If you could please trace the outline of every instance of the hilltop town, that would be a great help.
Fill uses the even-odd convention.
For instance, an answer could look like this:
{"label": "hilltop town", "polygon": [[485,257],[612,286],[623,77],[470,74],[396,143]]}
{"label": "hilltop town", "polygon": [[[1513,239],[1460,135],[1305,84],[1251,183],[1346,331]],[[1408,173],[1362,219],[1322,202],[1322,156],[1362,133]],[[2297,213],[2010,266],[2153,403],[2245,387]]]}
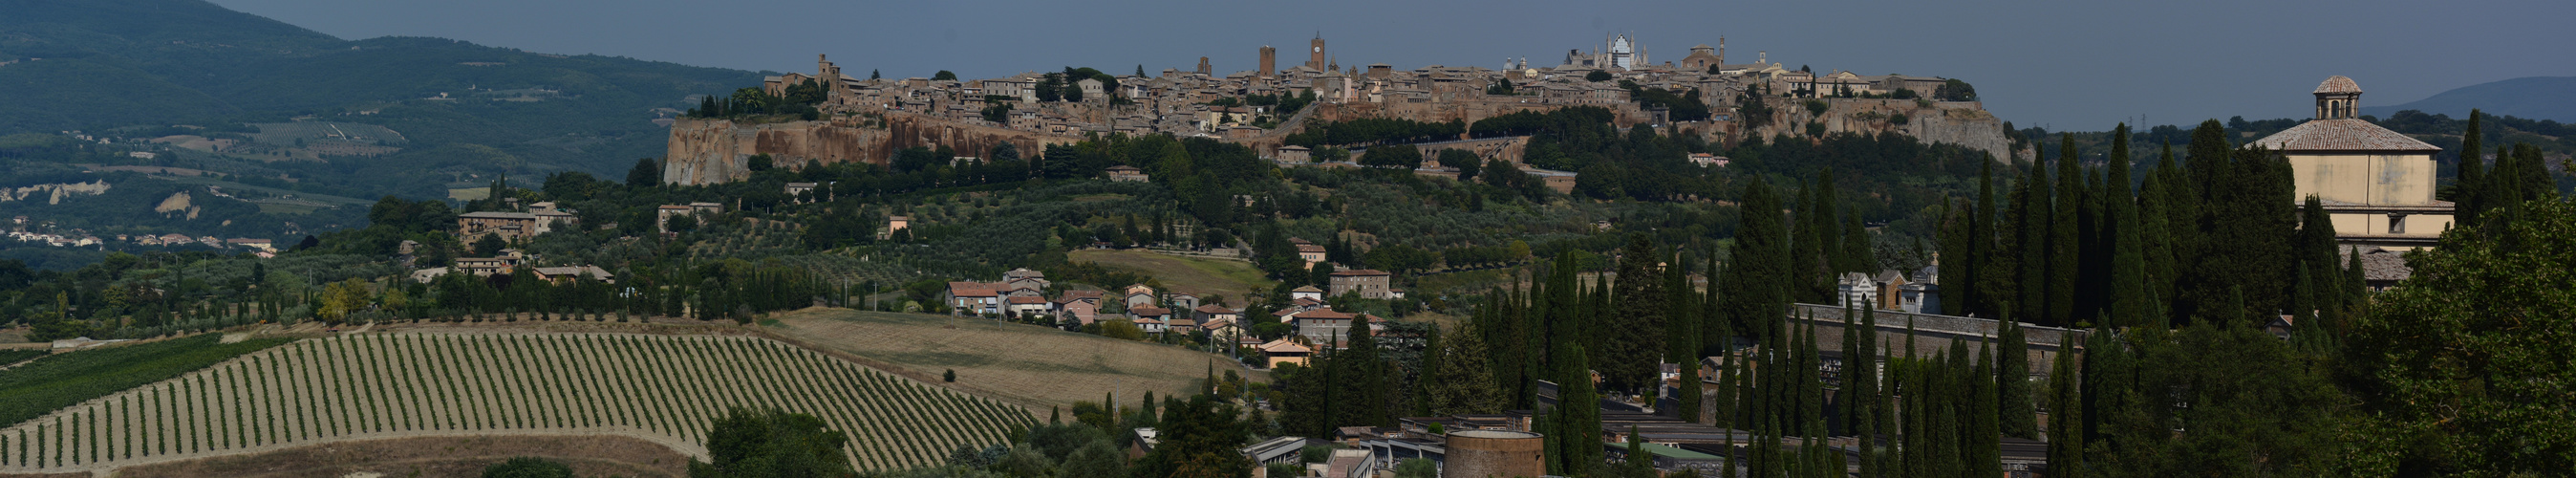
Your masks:
{"label": "hilltop town", "polygon": [[826,56],[818,56],[815,72],[768,76],[757,91],[769,100],[746,99],[747,90],[728,99],[746,102],[810,101],[813,118],[738,118],[733,121],[680,120],[675,126],[663,177],[677,185],[739,180],[750,155],[768,155],[780,163],[858,161],[885,164],[897,148],[944,145],[960,151],[982,151],[1006,141],[1025,152],[1106,134],[1202,137],[1250,146],[1263,157],[1306,163],[1320,141],[1296,136],[1311,124],[1370,119],[1459,124],[1462,131],[1445,140],[1484,140],[1447,146],[1519,162],[1522,143],[1507,135],[1474,135],[1472,123],[1499,116],[1583,106],[1609,108],[1620,127],[1647,127],[1721,144],[1776,135],[1819,137],[1829,134],[1894,132],[1932,143],[1955,143],[2005,158],[2013,154],[2002,123],[1983,111],[1969,82],[1932,76],[1872,75],[1792,67],[1758,51],[1751,62],[1730,63],[1724,40],[1692,46],[1680,59],[1657,62],[1637,40],[1621,33],[1588,50],[1570,50],[1554,66],[1521,58],[1492,67],[1432,65],[1403,70],[1384,63],[1343,65],[1321,37],[1310,40],[1303,63],[1283,64],[1275,47],[1262,46],[1255,69],[1221,72],[1207,56],[1194,67],[1117,74],[1086,68],[1024,73],[998,78],[887,78],[846,72]]}

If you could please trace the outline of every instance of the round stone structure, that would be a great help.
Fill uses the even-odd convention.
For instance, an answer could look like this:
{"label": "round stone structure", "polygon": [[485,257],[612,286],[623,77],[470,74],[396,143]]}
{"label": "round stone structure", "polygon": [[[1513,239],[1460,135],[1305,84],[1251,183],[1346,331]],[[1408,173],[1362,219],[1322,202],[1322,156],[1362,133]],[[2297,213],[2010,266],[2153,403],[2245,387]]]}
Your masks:
{"label": "round stone structure", "polygon": [[1536,477],[1545,475],[1543,445],[1543,437],[1537,433],[1497,430],[1467,430],[1447,433],[1442,478]]}

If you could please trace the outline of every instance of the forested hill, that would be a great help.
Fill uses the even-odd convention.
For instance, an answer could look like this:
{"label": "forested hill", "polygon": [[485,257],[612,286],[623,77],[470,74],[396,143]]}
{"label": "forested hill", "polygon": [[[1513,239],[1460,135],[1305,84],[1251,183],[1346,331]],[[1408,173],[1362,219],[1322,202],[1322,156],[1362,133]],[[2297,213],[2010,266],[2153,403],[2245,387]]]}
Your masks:
{"label": "forested hill", "polygon": [[248,123],[275,123],[301,116],[383,125],[409,140],[389,163],[424,168],[459,166],[479,171],[575,169],[604,173],[622,170],[638,158],[657,154],[665,139],[663,129],[651,121],[660,107],[687,108],[686,96],[758,82],[759,73],[610,57],[547,55],[434,38],[384,38],[350,41],[197,0],[0,0],[0,73],[0,130],[1,134],[74,130],[115,135],[120,128],[190,125],[221,129]]}

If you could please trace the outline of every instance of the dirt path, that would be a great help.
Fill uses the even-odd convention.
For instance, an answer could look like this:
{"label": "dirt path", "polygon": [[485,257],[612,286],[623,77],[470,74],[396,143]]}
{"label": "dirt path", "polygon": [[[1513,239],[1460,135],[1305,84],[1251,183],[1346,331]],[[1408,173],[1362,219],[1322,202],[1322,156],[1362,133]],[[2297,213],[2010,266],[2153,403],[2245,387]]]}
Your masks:
{"label": "dirt path", "polygon": [[236,477],[332,477],[374,472],[383,476],[479,476],[484,467],[518,456],[535,456],[571,465],[577,476],[685,477],[687,456],[660,443],[617,435],[566,435],[510,434],[399,438],[333,442],[258,453],[243,453],[126,467],[115,470],[109,476],[138,478],[219,476]]}

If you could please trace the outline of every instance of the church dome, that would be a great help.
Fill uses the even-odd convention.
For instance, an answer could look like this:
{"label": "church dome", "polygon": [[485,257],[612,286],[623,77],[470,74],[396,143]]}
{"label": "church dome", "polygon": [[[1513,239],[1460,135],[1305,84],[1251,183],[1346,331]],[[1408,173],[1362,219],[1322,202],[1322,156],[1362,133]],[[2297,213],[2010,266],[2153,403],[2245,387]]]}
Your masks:
{"label": "church dome", "polygon": [[2348,77],[2337,75],[2327,79],[2319,85],[2313,93],[2319,94],[2334,93],[2346,93],[2357,94],[2362,92],[2355,82]]}

